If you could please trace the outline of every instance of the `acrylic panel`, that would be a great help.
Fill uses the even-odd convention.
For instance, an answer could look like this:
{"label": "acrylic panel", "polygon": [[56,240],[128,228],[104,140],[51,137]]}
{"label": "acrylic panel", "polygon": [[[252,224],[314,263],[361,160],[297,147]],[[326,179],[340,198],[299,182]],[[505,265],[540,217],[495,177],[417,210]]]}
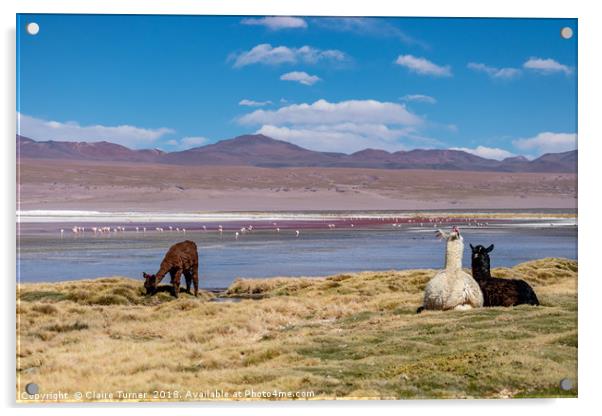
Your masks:
{"label": "acrylic panel", "polygon": [[577,19],[550,19],[363,17],[19,14],[17,18],[17,401],[22,403],[156,401],[390,399],[577,397]]}

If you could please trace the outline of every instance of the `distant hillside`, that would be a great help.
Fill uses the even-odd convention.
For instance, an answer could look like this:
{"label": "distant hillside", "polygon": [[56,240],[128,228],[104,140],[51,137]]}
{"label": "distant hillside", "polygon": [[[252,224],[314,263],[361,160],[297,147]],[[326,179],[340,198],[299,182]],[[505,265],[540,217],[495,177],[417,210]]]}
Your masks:
{"label": "distant hillside", "polygon": [[166,153],[157,149],[133,150],[121,145],[116,144],[105,141],[94,142],[37,141],[21,136],[17,135],[17,150],[22,158],[70,159],[75,160],[121,161],[142,162],[156,162]]}
{"label": "distant hillside", "polygon": [[245,135],[212,144],[179,152],[168,153],[159,159],[164,163],[202,165],[245,165],[269,167],[315,166],[330,166],[347,156],[343,154],[325,153],[308,150],[290,143],[273,139],[263,135]]}
{"label": "distant hillside", "polygon": [[124,146],[104,141],[96,142],[38,141],[17,135],[17,148],[21,158],[34,158],[158,163],[181,165],[228,165],[270,167],[338,167],[392,169],[421,169],[510,172],[553,172],[564,173],[577,171],[577,150],[546,154],[532,161],[522,156],[512,157],[500,161],[483,158],[460,150],[438,149],[418,149],[391,153],[383,150],[367,149],[351,154],[312,151],[290,143],[259,135],[245,135],[212,144],[177,152],[164,152],[158,149],[134,150]]}

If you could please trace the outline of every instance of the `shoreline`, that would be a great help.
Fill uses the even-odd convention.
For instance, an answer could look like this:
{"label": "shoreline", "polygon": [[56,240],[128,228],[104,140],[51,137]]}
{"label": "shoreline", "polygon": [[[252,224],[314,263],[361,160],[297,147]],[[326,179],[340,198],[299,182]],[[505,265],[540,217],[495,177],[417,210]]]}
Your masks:
{"label": "shoreline", "polygon": [[569,209],[502,209],[498,210],[468,209],[448,210],[385,210],[381,211],[369,210],[347,211],[340,210],[324,211],[205,211],[175,213],[169,212],[109,211],[75,210],[16,210],[16,217],[17,223],[85,222],[143,222],[151,223],[170,222],[204,222],[267,221],[306,221],[351,220],[409,220],[417,218],[430,219],[447,219],[451,218],[464,219],[470,218],[509,219],[517,220],[526,219],[552,219],[577,218],[577,210]]}
{"label": "shoreline", "polygon": [[[339,276],[350,276],[372,274],[427,272],[437,273],[438,269],[420,268],[395,268],[397,269],[380,270],[376,269],[357,271],[340,271],[331,275],[309,276],[298,275],[263,277],[236,277],[229,286],[221,287],[213,287],[199,288],[199,293],[203,292],[207,300],[215,302],[235,302],[243,300],[260,300],[266,298],[265,293],[256,293],[248,288],[254,285],[260,286],[266,284],[271,287],[270,281],[280,285],[285,281],[294,282],[300,280],[321,281],[331,279],[335,279]],[[30,290],[38,286],[48,286],[59,287],[64,286],[73,287],[81,285],[93,285],[109,281],[121,281],[131,283],[138,286],[142,292],[143,285],[141,280],[126,276],[105,276],[70,279],[55,281],[16,282],[17,292]],[[516,264],[506,267],[496,268],[505,271],[529,263],[557,261],[578,263],[578,259],[546,257]],[[159,287],[164,288],[159,293],[168,291],[170,286],[165,279]],[[184,291],[183,283],[181,283],[181,293],[187,298],[194,298]],[[162,301],[177,300],[177,299],[165,296],[160,296]],[[471,275],[470,267],[463,267]],[[157,294],[146,298],[151,299]],[[242,292],[240,287],[246,288]]]}

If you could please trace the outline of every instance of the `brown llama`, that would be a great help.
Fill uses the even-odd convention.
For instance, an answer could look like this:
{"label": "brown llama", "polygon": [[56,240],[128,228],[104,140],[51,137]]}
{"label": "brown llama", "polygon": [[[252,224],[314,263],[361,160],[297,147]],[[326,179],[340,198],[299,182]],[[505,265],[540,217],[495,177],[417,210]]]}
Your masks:
{"label": "brown llama", "polygon": [[160,266],[159,271],[155,274],[142,273],[145,280],[144,285],[147,295],[151,295],[155,294],[159,283],[168,272],[171,276],[172,294],[177,298],[179,295],[181,274],[184,274],[186,281],[186,290],[189,294],[192,282],[194,285],[194,295],[198,297],[198,254],[196,244],[192,241],[187,240],[172,245],[166,254]]}

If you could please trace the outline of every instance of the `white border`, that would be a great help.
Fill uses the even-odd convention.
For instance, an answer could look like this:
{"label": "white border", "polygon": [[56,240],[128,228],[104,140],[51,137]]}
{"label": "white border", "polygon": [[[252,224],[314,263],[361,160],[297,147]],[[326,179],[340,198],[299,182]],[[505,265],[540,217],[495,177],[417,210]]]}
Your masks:
{"label": "white border", "polygon": [[[0,66],[3,96],[0,101],[3,131],[1,172],[4,193],[1,204],[3,227],[0,263],[4,266],[2,300],[2,328],[5,340],[2,344],[2,375],[0,379],[3,407],[9,407],[8,413],[39,413],[43,411],[58,415],[80,414],[82,410],[72,406],[52,407],[14,408],[14,343],[15,181],[15,120],[15,71],[14,67],[15,41],[15,13],[111,13],[144,14],[327,15],[386,16],[541,17],[579,17],[579,254],[580,271],[579,298],[579,399],[551,400],[469,401],[351,402],[288,403],[202,404],[195,407],[179,406],[178,413],[207,412],[214,414],[231,414],[233,410],[250,415],[282,414],[305,415],[309,411],[321,414],[335,412],[363,414],[372,409],[389,414],[442,413],[446,415],[463,414],[490,415],[527,412],[567,415],[590,411],[595,408],[600,386],[599,329],[600,276],[596,260],[599,250],[599,186],[602,132],[599,126],[601,57],[599,50],[602,37],[602,24],[596,2],[557,1],[533,2],[510,0],[491,2],[464,0],[424,0],[413,2],[400,2],[373,0],[363,2],[310,0],[178,0],[160,1],[138,0],[18,0],[5,0],[0,3],[3,39]],[[151,405],[128,406],[128,412],[150,416],[164,414],[169,405]],[[92,415],[107,413],[107,406],[92,406],[84,410]]]}

